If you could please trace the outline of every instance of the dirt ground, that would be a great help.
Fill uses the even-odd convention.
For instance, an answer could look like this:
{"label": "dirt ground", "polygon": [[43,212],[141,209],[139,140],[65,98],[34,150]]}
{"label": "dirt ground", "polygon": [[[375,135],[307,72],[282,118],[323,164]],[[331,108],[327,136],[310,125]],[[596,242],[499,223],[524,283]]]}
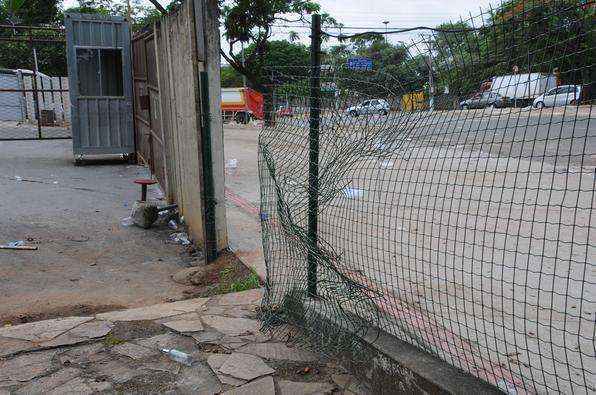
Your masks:
{"label": "dirt ground", "polygon": [[[35,320],[56,316],[71,315],[145,305],[185,298],[193,288],[173,282],[169,277],[175,272],[193,264],[193,258],[183,255],[184,248],[167,240],[170,230],[166,228],[145,230],[134,227],[122,227],[120,219],[127,216],[134,201],[140,194],[138,186],[132,183],[134,179],[147,176],[144,167],[113,162],[74,167],[70,140],[50,141],[5,141],[0,143],[0,244],[23,239],[27,244],[39,246],[37,251],[20,251],[0,250],[0,321],[7,319],[20,321]],[[157,196],[154,190],[149,192],[149,198]]]}

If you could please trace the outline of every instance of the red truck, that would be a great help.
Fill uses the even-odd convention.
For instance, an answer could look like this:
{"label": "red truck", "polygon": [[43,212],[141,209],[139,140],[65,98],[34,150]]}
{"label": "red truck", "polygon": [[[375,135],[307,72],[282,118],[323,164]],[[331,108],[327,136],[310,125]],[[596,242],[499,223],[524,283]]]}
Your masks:
{"label": "red truck", "polygon": [[224,122],[234,121],[238,123],[246,124],[252,119],[263,119],[263,106],[264,100],[262,94],[250,88],[238,87],[240,88],[221,88],[221,101],[222,115]]}

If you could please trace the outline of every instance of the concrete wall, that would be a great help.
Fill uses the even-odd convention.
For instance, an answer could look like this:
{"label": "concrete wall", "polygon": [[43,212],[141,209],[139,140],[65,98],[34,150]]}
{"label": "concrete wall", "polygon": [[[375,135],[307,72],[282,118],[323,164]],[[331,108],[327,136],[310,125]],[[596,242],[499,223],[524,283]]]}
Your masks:
{"label": "concrete wall", "polygon": [[211,116],[209,120],[211,124],[211,141],[213,173],[216,202],[215,210],[217,242],[218,250],[222,250],[228,246],[224,189],[225,185],[224,164],[223,124],[221,114],[220,47],[219,18],[218,0],[194,0],[202,5],[202,26],[204,37],[204,70],[208,72],[209,94],[210,101],[209,106]]}
{"label": "concrete wall", "polygon": [[[220,104],[220,70],[218,5],[216,0],[188,0],[175,12],[162,18],[154,26],[152,32],[145,32],[133,39],[134,61],[135,108],[137,152],[157,177],[169,200],[177,203],[189,227],[190,235],[198,246],[205,247],[208,241],[220,251],[226,248],[228,244],[225,209],[223,133]],[[210,200],[206,195],[205,184],[211,181],[208,167],[212,167],[215,208],[215,231],[210,233],[213,223],[208,221]],[[206,71],[209,102],[203,103],[201,73]],[[145,90],[153,74],[157,74],[157,85]],[[136,104],[146,101],[148,108],[142,109]],[[203,141],[207,130],[211,131],[209,141]],[[210,148],[211,162],[203,154]],[[141,96],[149,94],[149,100]]]}

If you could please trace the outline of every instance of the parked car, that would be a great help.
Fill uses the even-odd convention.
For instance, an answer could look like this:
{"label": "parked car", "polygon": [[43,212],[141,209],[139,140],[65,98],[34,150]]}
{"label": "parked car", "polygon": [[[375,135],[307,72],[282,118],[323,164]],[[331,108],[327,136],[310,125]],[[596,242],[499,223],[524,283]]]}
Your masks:
{"label": "parked car", "polygon": [[575,85],[561,85],[561,86],[554,88],[539,96],[533,101],[533,107],[538,108],[560,106],[571,105],[575,105],[579,103],[582,91],[581,86]]}
{"label": "parked car", "polygon": [[390,107],[387,101],[383,99],[374,99],[370,100],[367,100],[355,106],[352,106],[346,109],[346,112],[350,115],[356,117],[360,115],[369,114],[377,114],[386,115],[390,112]]}
{"label": "parked car", "polygon": [[468,99],[464,101],[460,102],[460,108],[465,110],[470,109],[480,109],[490,107],[504,107],[506,104],[506,100],[502,96],[497,93],[488,91],[486,92],[478,93]]}

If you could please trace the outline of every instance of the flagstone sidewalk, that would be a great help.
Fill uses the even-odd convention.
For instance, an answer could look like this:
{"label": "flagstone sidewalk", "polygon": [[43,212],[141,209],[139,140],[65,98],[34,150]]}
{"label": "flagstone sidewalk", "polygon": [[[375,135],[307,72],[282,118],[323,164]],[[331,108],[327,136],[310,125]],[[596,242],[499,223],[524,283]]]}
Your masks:
{"label": "flagstone sidewalk", "polygon": [[[139,308],[98,314],[94,316],[61,318],[0,328],[0,395],[14,394],[171,393],[216,394],[355,394],[363,392],[353,378],[332,362],[322,362],[311,352],[286,344],[283,340],[259,331],[260,324],[255,318],[262,294],[261,289],[161,304]],[[192,355],[193,364],[189,366],[174,361],[160,352],[160,348],[173,348]]]}

